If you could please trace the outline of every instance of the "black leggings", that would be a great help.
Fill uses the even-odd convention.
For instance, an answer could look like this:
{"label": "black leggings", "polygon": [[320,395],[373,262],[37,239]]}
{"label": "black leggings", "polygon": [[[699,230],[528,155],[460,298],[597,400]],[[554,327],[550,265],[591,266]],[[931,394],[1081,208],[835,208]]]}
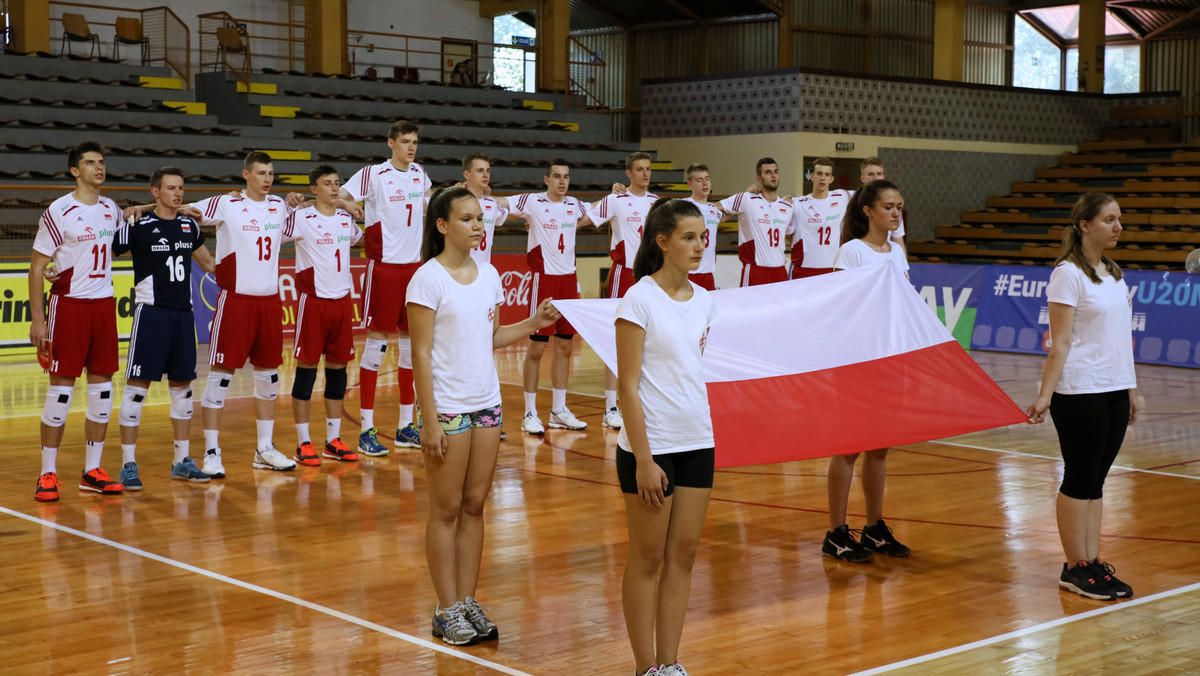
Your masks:
{"label": "black leggings", "polygon": [[1130,402],[1128,389],[1103,393],[1068,395],[1054,393],[1050,405],[1050,411],[1059,439],[1065,467],[1060,492],[1067,497],[1080,500],[1096,500],[1101,498],[1104,481],[1121,447],[1130,416]]}

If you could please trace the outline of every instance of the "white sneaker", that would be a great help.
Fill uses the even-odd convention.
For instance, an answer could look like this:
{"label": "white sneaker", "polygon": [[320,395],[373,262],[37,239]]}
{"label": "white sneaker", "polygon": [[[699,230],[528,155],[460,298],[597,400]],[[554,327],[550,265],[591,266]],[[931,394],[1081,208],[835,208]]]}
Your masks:
{"label": "white sneaker", "polygon": [[284,471],[294,470],[296,466],[296,461],[288,458],[276,449],[275,445],[271,444],[265,449],[256,450],[253,463],[254,468]]}
{"label": "white sneaker", "polygon": [[603,424],[610,429],[615,430],[620,430],[623,426],[623,417],[620,411],[617,407],[611,407],[604,415],[603,420]]}
{"label": "white sneaker", "polygon": [[581,430],[586,429],[587,423],[579,420],[567,407],[557,412],[552,411],[549,420],[549,426],[553,428],[558,428],[574,430]]}
{"label": "white sneaker", "polygon": [[671,665],[667,665],[660,668],[658,673],[662,676],[689,676],[688,673],[678,661]]}
{"label": "white sneaker", "polygon": [[221,458],[221,448],[209,449],[205,454],[203,461],[202,471],[213,478],[225,478],[225,472]]}
{"label": "white sneaker", "polygon": [[521,427],[522,431],[526,434],[533,435],[543,435],[545,430],[539,418],[533,412],[527,412],[524,417]]}

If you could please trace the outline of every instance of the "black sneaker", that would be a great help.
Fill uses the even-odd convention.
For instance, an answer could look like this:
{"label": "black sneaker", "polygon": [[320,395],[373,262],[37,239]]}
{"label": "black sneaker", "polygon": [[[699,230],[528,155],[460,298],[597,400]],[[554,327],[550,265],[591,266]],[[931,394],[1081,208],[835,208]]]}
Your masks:
{"label": "black sneaker", "polygon": [[1060,588],[1076,593],[1087,598],[1102,600],[1114,600],[1118,597],[1116,591],[1085,561],[1080,561],[1073,568],[1064,563],[1063,570],[1059,583]]}
{"label": "black sneaker", "polygon": [[823,555],[833,558],[854,563],[865,563],[871,561],[873,557],[872,552],[862,546],[855,538],[853,534],[862,532],[849,530],[848,525],[844,524],[832,531],[828,531],[823,541],[822,550]]}
{"label": "black sneaker", "polygon": [[873,552],[892,557],[909,557],[910,549],[896,540],[892,533],[892,529],[886,525],[881,518],[876,524],[865,526],[861,533],[860,543],[862,547]]}
{"label": "black sneaker", "polygon": [[1129,585],[1120,580],[1114,575],[1115,570],[1112,565],[1097,558],[1088,564],[1091,569],[1095,573],[1109,585],[1119,598],[1128,598],[1133,596],[1133,590]]}

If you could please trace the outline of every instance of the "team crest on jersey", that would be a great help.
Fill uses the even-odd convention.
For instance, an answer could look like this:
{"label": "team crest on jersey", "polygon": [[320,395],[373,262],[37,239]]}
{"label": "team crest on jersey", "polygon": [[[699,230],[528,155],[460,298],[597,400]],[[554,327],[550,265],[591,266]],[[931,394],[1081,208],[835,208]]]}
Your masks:
{"label": "team crest on jersey", "polygon": [[151,251],[156,252],[169,252],[171,249],[170,245],[168,241],[164,236],[158,239],[159,244],[155,244],[150,247]]}
{"label": "team crest on jersey", "polygon": [[189,223],[185,222],[181,222],[181,231],[184,233],[190,233],[191,231]]}
{"label": "team crest on jersey", "polygon": [[495,310],[494,306],[489,306],[488,313],[487,321],[490,323],[494,323],[495,314]]}
{"label": "team crest on jersey", "polygon": [[831,207],[838,206],[839,202],[833,201],[835,202],[831,202],[830,205]]}
{"label": "team crest on jersey", "polygon": [[105,219],[111,221],[112,219],[112,215],[108,213],[105,213],[104,216]]}

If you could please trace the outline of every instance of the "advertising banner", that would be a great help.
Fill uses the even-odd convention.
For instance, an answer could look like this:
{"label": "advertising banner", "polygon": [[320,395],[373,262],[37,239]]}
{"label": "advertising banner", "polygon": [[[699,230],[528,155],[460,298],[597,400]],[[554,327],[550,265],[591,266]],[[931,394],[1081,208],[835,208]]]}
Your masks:
{"label": "advertising banner", "polygon": [[[32,316],[29,304],[28,275],[30,267],[28,263],[2,263],[0,267],[0,354],[34,354],[35,350],[29,342],[29,333]],[[119,338],[123,341],[127,341],[131,332],[135,307],[134,298],[132,263],[126,260],[113,263],[113,278],[117,309],[117,327]],[[48,295],[50,285],[46,283],[45,288]]]}
{"label": "advertising banner", "polygon": [[935,313],[962,347],[969,349],[978,309],[984,268],[980,266],[940,264],[918,264],[910,264],[909,274],[911,282],[921,297]]}
{"label": "advertising banner", "polygon": [[516,323],[529,317],[529,303],[532,296],[532,272],[529,268],[525,254],[509,254],[499,255],[493,254],[491,262],[499,273],[504,290],[504,302],[501,307],[500,318],[501,326]]}

